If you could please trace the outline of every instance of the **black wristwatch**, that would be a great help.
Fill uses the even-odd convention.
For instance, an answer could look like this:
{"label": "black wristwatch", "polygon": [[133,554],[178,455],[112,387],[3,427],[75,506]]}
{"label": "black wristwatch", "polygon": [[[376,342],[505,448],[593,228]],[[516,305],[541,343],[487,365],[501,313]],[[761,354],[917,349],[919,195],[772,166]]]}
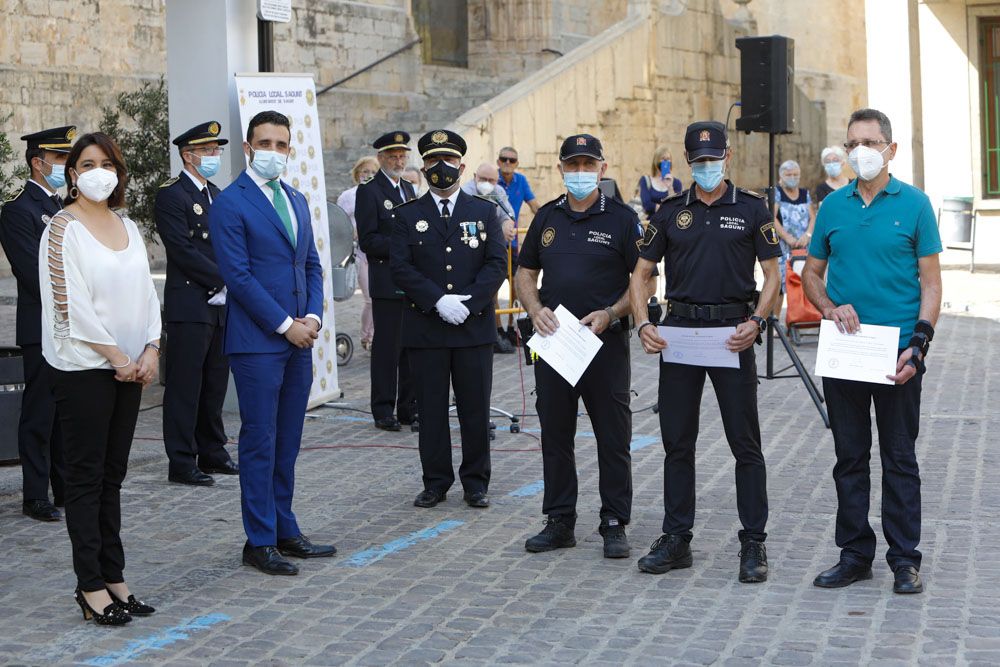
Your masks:
{"label": "black wristwatch", "polygon": [[764,333],[768,327],[766,319],[756,315],[752,315],[749,319],[755,322],[757,325],[760,333]]}

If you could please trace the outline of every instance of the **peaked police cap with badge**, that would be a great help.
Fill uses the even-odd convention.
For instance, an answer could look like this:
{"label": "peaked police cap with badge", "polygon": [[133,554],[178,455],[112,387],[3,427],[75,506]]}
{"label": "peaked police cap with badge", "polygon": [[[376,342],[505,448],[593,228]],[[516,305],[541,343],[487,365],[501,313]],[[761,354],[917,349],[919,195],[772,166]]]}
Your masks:
{"label": "peaked police cap with badge", "polygon": [[411,138],[409,134],[400,130],[395,130],[382,135],[373,142],[372,147],[380,152],[385,150],[396,149],[411,150],[409,143]]}
{"label": "peaked police cap with badge", "polygon": [[27,149],[39,149],[62,153],[69,153],[77,133],[77,127],[72,125],[48,129],[22,136],[20,139],[28,143]]}
{"label": "peaked police cap with badge", "polygon": [[216,121],[209,121],[195,126],[175,138],[172,142],[177,147],[194,146],[214,142],[221,146],[229,143],[227,139],[219,137],[221,130],[221,125]]}
{"label": "peaked police cap with badge", "polygon": [[466,141],[458,134],[450,130],[440,129],[425,133],[418,141],[418,150],[422,158],[426,158],[439,155],[446,155],[463,157],[467,150]]}
{"label": "peaked police cap with badge", "polygon": [[728,140],[726,127],[722,123],[714,121],[701,121],[690,124],[686,131],[684,142],[688,163],[703,160],[715,160],[724,159],[726,155]]}
{"label": "peaked police cap with badge", "polygon": [[599,160],[603,160],[603,147],[599,139],[589,134],[579,134],[567,137],[561,145],[559,157],[560,161],[564,161],[573,157],[582,156],[591,157]]}

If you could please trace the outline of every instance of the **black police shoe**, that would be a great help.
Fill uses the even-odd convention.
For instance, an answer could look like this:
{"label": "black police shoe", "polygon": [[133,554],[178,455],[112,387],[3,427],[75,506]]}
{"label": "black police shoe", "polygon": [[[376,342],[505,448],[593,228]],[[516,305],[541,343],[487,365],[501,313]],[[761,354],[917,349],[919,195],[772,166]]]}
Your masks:
{"label": "black police shoe", "polygon": [[168,472],[168,481],[175,483],[198,486],[212,486],[215,482],[214,478],[198,469],[197,467],[183,472]]}
{"label": "black police shoe", "polygon": [[208,474],[239,475],[239,465],[230,459],[219,463],[199,463],[199,469],[204,473]]}
{"label": "black police shoe", "polygon": [[396,432],[401,430],[400,422],[394,417],[376,419],[374,422],[375,427],[381,430]]}
{"label": "black police shoe", "polygon": [[742,542],[742,547],[739,553],[740,558],[739,579],[740,583],[755,583],[766,582],[768,575],[768,566],[766,550],[764,542],[748,539]]}
{"label": "black police shoe", "polygon": [[526,540],[525,547],[527,551],[537,553],[551,551],[557,549],[575,547],[576,543],[574,532],[575,524],[575,517],[568,516],[552,515],[547,518],[545,526],[539,534]]}
{"label": "black police shoe", "polygon": [[318,545],[313,543],[305,536],[300,534],[299,536],[291,538],[279,539],[277,542],[277,548],[280,554],[284,556],[290,556],[304,559],[308,558],[331,557],[337,553],[336,547],[332,545]]}
{"label": "black police shoe", "polygon": [[693,562],[690,546],[686,538],[678,535],[664,534],[651,545],[649,553],[638,560],[638,567],[640,571],[656,574],[661,574],[673,569],[682,569],[691,567]]}
{"label": "black police shoe", "polygon": [[501,329],[497,329],[497,338],[494,344],[494,352],[501,354],[512,354],[514,351],[514,346],[511,344],[506,335]]}
{"label": "black police shoe", "polygon": [[490,506],[490,501],[486,492],[484,491],[478,491],[464,494],[464,499],[467,505],[474,508],[486,508]]}
{"label": "black police shoe", "polygon": [[242,561],[244,565],[252,566],[266,574],[290,576],[297,575],[299,571],[297,567],[282,557],[276,546],[267,546],[253,547],[247,542],[243,547]]}
{"label": "black police shoe", "polygon": [[819,574],[814,580],[814,585],[818,587],[831,588],[838,588],[847,586],[861,580],[868,580],[872,578],[871,565],[855,563],[850,561],[841,560],[833,567]]}
{"label": "black police shoe", "polygon": [[603,554],[605,558],[627,558],[630,554],[630,547],[624,526],[618,518],[606,518],[601,521],[598,532],[602,535],[604,542]]}
{"label": "black police shoe", "polygon": [[446,493],[440,493],[430,490],[424,490],[417,495],[413,503],[415,507],[425,508],[431,508],[442,502],[446,499]]}
{"label": "black police shoe", "polygon": [[60,511],[51,503],[47,499],[43,500],[36,500],[24,500],[22,506],[22,511],[24,515],[29,517],[38,521],[49,522],[59,521],[61,517]]}
{"label": "black police shoe", "polygon": [[919,572],[916,567],[909,565],[897,567],[894,571],[894,579],[893,592],[899,594],[918,594],[923,592],[923,587]]}

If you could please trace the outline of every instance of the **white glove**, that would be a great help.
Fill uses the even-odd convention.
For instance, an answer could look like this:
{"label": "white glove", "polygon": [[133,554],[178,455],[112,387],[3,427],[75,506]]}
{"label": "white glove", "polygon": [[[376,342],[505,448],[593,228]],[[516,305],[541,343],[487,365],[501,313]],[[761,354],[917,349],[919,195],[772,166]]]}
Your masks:
{"label": "white glove", "polygon": [[457,325],[462,324],[469,315],[469,311],[463,302],[470,299],[472,295],[466,295],[446,294],[439,299],[435,305],[435,307],[443,319],[450,324]]}
{"label": "white glove", "polygon": [[226,304],[227,288],[224,286],[221,291],[220,291],[215,294],[208,300],[207,304],[214,306],[221,306]]}

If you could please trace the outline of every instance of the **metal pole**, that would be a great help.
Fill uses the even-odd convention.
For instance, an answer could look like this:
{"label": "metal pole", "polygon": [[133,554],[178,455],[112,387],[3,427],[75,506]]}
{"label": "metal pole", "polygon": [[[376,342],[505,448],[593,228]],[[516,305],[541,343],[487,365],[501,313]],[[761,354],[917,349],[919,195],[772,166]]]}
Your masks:
{"label": "metal pole", "polygon": [[[774,209],[775,181],[775,133],[769,133],[768,182],[767,199],[769,212],[773,215]],[[773,348],[774,330],[778,320],[773,311],[768,317],[766,353],[766,379],[774,379],[775,375],[774,370],[774,355]]]}
{"label": "metal pole", "polygon": [[262,20],[258,18],[257,22],[258,30],[258,70],[261,72],[274,72],[274,66],[273,22]]}

